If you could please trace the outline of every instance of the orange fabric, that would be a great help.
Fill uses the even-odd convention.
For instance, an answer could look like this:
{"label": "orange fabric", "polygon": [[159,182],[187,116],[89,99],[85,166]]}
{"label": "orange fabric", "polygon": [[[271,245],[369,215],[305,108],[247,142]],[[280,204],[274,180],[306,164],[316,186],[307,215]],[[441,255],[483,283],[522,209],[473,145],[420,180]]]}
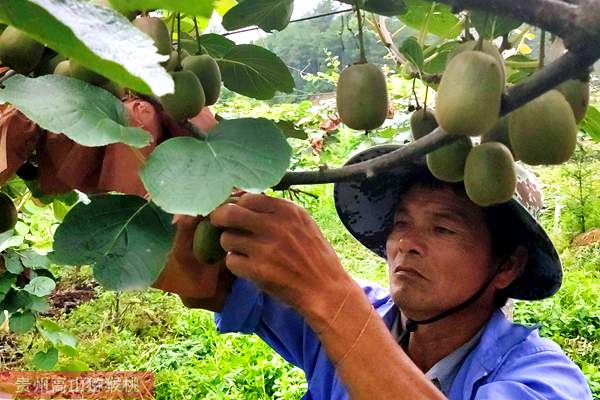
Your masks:
{"label": "orange fabric", "polygon": [[3,184],[15,175],[16,171],[29,159],[35,149],[40,136],[41,131],[37,125],[31,121],[15,108],[11,106],[6,106],[1,110],[0,123],[0,184]]}
{"label": "orange fabric", "polygon": [[206,264],[199,261],[194,257],[192,247],[193,237],[196,226],[203,218],[178,215],[173,219],[176,226],[176,234],[173,247],[168,255],[167,264],[158,279],[153,286],[164,291],[175,293],[183,297],[196,299],[209,298],[215,295],[217,288],[220,267]]}
{"label": "orange fabric", "polygon": [[144,159],[154,150],[157,144],[163,137],[160,114],[153,105],[146,101],[130,97],[124,104],[129,118],[129,125],[142,128],[151,134],[152,140],[149,145],[141,149],[136,149],[122,143],[114,144],[107,146],[102,165],[102,169],[99,182],[99,189],[106,192],[115,191],[127,194],[132,194],[144,197],[147,193],[139,176],[139,171],[143,164]]}

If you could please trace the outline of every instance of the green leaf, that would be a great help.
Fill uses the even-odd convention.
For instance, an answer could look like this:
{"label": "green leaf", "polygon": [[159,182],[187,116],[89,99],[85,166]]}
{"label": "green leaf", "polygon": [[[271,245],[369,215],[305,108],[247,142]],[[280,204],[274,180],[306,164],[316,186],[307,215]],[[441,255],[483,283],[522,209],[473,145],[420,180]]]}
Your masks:
{"label": "green leaf", "polygon": [[423,70],[424,60],[423,51],[416,38],[411,36],[406,39],[398,50],[417,68],[418,72]]}
{"label": "green leaf", "polygon": [[44,43],[66,57],[77,61],[94,71],[101,74],[120,85],[145,94],[154,94],[158,96],[173,92],[174,84],[170,75],[158,64],[166,60],[167,56],[159,55],[152,39],[133,26],[126,18],[113,10],[78,0],[0,0],[0,20],[26,32],[40,43]]}
{"label": "green leaf", "polygon": [[263,118],[255,119],[248,118],[222,121],[210,131],[206,140],[201,140],[189,137],[182,137],[171,139],[158,146],[150,156],[140,174],[146,188],[155,202],[166,211],[177,214],[206,215],[226,200],[234,187],[249,191],[259,192],[278,183],[285,173],[291,159],[291,149],[281,131],[272,121]]}
{"label": "green leaf", "polygon": [[235,42],[221,35],[212,33],[210,34],[205,34],[200,36],[200,42],[202,46],[208,53],[210,55],[215,58],[221,58],[223,57],[236,46]]}
{"label": "green leaf", "polygon": [[200,16],[207,18],[211,17],[214,7],[212,0],[196,0],[192,1],[188,0],[110,0],[111,4],[117,9],[124,11],[149,10],[160,9],[169,10],[175,12],[180,12],[187,15]]}
{"label": "green leaf", "polygon": [[36,296],[30,296],[30,301],[29,308],[31,311],[43,313],[49,310],[50,306],[46,298],[44,298]]}
{"label": "green leaf", "polygon": [[9,327],[11,331],[17,334],[23,334],[27,332],[33,328],[35,324],[35,316],[31,312],[27,311],[28,312],[20,312],[12,314],[9,318]]}
{"label": "green leaf", "polygon": [[[381,15],[391,17],[400,15],[406,13],[406,6],[405,1],[401,0],[358,0],[358,4],[361,9]],[[339,0],[340,2],[348,4],[353,6],[355,0]]]}
{"label": "green leaf", "polygon": [[596,142],[600,142],[600,111],[593,106],[589,106],[585,117],[583,121],[581,122],[580,129],[584,132]]}
{"label": "green leaf", "polygon": [[17,278],[17,276],[10,273],[6,273],[0,274],[0,294],[6,294],[16,282]]}
{"label": "green leaf", "polygon": [[134,147],[143,147],[149,144],[151,139],[150,134],[140,128],[126,127],[127,118],[123,103],[103,89],[88,84],[79,80],[57,75],[48,75],[35,78],[28,78],[18,74],[4,82],[5,88],[0,90],[0,101],[11,103],[30,119],[46,130],[64,134],[81,145],[88,146],[101,146],[121,142]]}
{"label": "green leaf", "polygon": [[49,341],[56,347],[63,351],[64,348],[70,348],[71,352],[72,353],[76,354],[77,338],[73,335],[59,326],[54,322],[50,320],[42,320],[37,322],[37,326],[38,330],[43,337]]}
{"label": "green leaf", "polygon": [[522,22],[513,18],[505,16],[499,16],[480,10],[473,10],[470,17],[472,25],[476,28],[477,32],[486,38],[491,39],[504,35],[521,26]]}
{"label": "green leaf", "polygon": [[29,307],[30,301],[30,295],[26,292],[20,290],[10,289],[0,304],[0,310],[6,310],[10,313],[16,312],[20,309],[25,309]]}
{"label": "green leaf", "polygon": [[12,247],[20,246],[24,241],[24,237],[20,235],[14,235],[14,230],[10,230],[1,234],[0,235],[0,252]]}
{"label": "green leaf", "polygon": [[58,361],[58,350],[54,347],[52,347],[45,352],[41,351],[36,353],[33,359],[33,363],[36,368],[47,371],[51,370],[55,366]]}
{"label": "green leaf", "polygon": [[84,362],[79,360],[73,360],[63,366],[59,369],[63,372],[83,372],[90,371],[90,367]]}
{"label": "green leaf", "polygon": [[235,46],[224,57],[217,60],[221,70],[224,83],[227,88],[240,94],[260,100],[266,100],[272,98],[278,90],[287,93],[292,93],[294,86],[294,80],[288,68],[279,57],[263,47],[247,44]]}
{"label": "green leaf", "polygon": [[255,25],[267,32],[275,30],[281,31],[289,24],[294,8],[294,0],[244,0],[228,11],[223,17],[222,24],[225,29],[231,31]]}
{"label": "green leaf", "polygon": [[33,269],[45,269],[50,266],[51,262],[47,256],[39,254],[32,249],[27,249],[20,253],[21,257],[21,261],[25,267]]}
{"label": "green leaf", "polygon": [[13,252],[9,252],[4,255],[4,261],[6,269],[13,274],[18,275],[22,273],[24,269],[20,259],[19,255]]}
{"label": "green leaf", "polygon": [[452,42],[447,42],[437,48],[428,59],[429,60],[424,66],[424,72],[430,74],[442,74],[445,69],[447,62],[448,57],[452,52],[460,43],[456,41],[450,41]]}
{"label": "green leaf", "polygon": [[276,123],[278,127],[283,133],[285,137],[290,138],[294,138],[304,140],[308,139],[308,133],[304,130],[297,127],[293,121],[287,121],[283,120]]}
{"label": "green leaf", "polygon": [[444,4],[436,3],[433,13],[428,17],[432,8],[432,2],[427,0],[405,0],[408,10],[405,14],[402,15],[398,18],[405,24],[420,31],[426,26],[427,32],[442,38],[449,39],[453,39],[460,35],[462,28],[462,24],[458,18],[451,12],[451,8]]}
{"label": "green leaf", "polygon": [[54,290],[56,286],[55,282],[51,279],[47,277],[36,277],[29,282],[23,289],[25,291],[35,296],[41,297],[49,295]]}
{"label": "green leaf", "polygon": [[167,254],[172,244],[175,230],[171,222],[172,216],[167,214],[154,205],[137,196],[102,195],[93,197],[88,205],[80,203],[71,210],[57,230],[55,236],[53,260],[61,264],[72,265],[80,265],[93,264],[95,278],[106,288],[114,290],[133,290],[147,288],[155,282],[165,265]]}

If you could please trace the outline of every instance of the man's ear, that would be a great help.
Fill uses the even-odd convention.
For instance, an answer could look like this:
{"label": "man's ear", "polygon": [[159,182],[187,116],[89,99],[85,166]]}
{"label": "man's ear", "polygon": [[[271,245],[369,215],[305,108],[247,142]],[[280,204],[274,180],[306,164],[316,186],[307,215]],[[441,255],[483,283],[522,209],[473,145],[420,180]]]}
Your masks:
{"label": "man's ear", "polygon": [[522,274],[529,258],[528,251],[525,246],[519,245],[501,266],[496,278],[496,289],[503,289],[507,287]]}

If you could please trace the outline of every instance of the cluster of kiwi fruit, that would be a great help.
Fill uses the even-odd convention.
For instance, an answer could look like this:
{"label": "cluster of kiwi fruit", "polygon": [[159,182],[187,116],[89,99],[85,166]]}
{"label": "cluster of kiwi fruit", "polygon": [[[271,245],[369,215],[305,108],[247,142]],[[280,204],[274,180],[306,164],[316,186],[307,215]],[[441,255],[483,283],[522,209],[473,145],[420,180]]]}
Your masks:
{"label": "cluster of kiwi fruit", "polygon": [[[204,106],[216,104],[220,95],[221,87],[221,73],[217,63],[209,54],[190,55],[184,50],[179,52],[172,49],[171,35],[164,21],[160,18],[144,15],[136,17],[136,12],[126,16],[132,20],[132,24],[152,38],[159,54],[171,57],[163,65],[172,75],[175,85],[175,93],[163,96],[159,99],[164,111],[177,121],[184,121],[197,115]],[[126,90],[103,76],[86,68],[75,60],[71,60],[47,48],[22,31],[12,26],[7,26],[0,36],[0,59],[4,65],[23,75],[33,74],[35,76],[54,74],[72,77],[104,88],[120,98],[125,96]],[[101,6],[111,6],[109,0],[97,0],[96,3]]]}
{"label": "cluster of kiwi fruit", "polygon": [[[500,117],[501,101],[505,86],[504,61],[497,47],[488,40],[467,41],[458,46],[448,58],[448,62],[438,88],[435,115],[430,109],[424,108],[415,111],[411,117],[411,127],[414,139],[422,138],[439,126],[447,133],[459,137],[456,141],[427,154],[427,164],[432,174],[438,179],[449,182],[463,182],[469,198],[478,205],[485,206],[502,203],[512,199],[517,181],[514,162],[519,160],[530,165],[554,165],[566,162],[573,154],[576,144],[577,125],[585,116],[589,101],[589,84],[587,80],[569,80],[531,101],[504,117]],[[474,146],[471,138],[480,135],[480,144]]]}

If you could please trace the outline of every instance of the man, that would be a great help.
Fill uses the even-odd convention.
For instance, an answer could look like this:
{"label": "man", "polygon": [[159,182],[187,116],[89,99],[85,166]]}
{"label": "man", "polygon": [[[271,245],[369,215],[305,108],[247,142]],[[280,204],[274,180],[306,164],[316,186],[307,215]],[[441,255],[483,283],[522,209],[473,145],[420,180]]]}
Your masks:
{"label": "man", "polygon": [[[376,286],[356,283],[344,269],[336,254],[306,211],[288,201],[252,194],[243,195],[236,204],[224,204],[211,214],[211,221],[224,229],[220,243],[228,251],[217,297],[209,302],[184,298],[186,305],[216,310],[218,331],[256,333],[287,360],[305,371],[309,386],[304,399],[592,399],[584,375],[553,342],[539,337],[537,330],[510,323],[499,309],[509,297],[534,300],[548,297],[558,290],[562,279],[560,261],[548,237],[523,205],[539,205],[540,197],[529,182],[521,180],[516,194],[523,196],[499,207],[482,208],[469,201],[461,184],[445,184],[432,177],[422,162],[407,162],[389,173],[361,182],[337,184],[335,188],[336,207],[343,223],[360,242],[388,261],[390,292]],[[366,160],[397,148],[390,145],[370,149],[352,158],[350,163]]]}

